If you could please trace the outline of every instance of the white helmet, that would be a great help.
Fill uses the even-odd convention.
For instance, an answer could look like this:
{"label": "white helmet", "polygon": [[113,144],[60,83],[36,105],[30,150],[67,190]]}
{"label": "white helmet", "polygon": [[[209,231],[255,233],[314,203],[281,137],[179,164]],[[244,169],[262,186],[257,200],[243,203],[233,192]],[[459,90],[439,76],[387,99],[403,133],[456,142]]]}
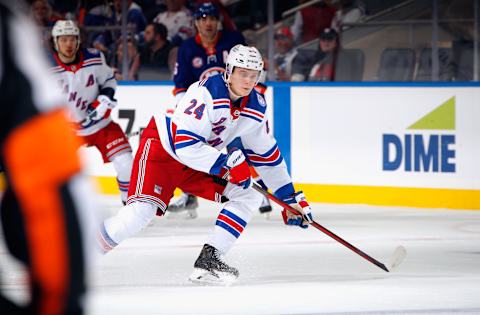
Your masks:
{"label": "white helmet", "polygon": [[52,35],[54,43],[55,50],[59,51],[58,50],[58,45],[57,41],[59,36],[61,36],[72,35],[77,36],[77,46],[76,48],[77,50],[80,44],[80,31],[74,21],[68,20],[58,20],[55,24],[52,29]]}
{"label": "white helmet", "polygon": [[225,79],[228,80],[228,77],[232,74],[235,67],[245,68],[247,69],[259,71],[259,78],[263,70],[264,63],[261,55],[257,48],[253,47],[246,46],[239,44],[231,49],[228,55],[226,63]]}

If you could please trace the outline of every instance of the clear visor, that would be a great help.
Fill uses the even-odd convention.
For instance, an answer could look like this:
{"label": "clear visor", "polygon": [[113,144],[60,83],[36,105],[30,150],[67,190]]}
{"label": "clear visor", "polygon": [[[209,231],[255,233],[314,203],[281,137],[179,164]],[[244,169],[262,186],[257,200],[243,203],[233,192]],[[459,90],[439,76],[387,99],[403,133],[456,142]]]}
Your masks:
{"label": "clear visor", "polygon": [[234,72],[238,78],[243,79],[247,79],[250,81],[255,82],[259,79],[260,73],[260,71],[251,69],[236,67],[234,68]]}

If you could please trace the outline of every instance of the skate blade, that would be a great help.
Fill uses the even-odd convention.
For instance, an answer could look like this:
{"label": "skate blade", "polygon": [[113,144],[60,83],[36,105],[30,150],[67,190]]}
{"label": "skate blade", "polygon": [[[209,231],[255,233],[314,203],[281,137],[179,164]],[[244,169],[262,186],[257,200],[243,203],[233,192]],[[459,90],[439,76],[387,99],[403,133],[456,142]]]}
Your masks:
{"label": "skate blade", "polygon": [[203,269],[194,268],[193,272],[188,279],[193,283],[200,285],[226,286],[232,285],[238,278],[233,275],[222,272],[217,272],[215,273],[207,271]]}

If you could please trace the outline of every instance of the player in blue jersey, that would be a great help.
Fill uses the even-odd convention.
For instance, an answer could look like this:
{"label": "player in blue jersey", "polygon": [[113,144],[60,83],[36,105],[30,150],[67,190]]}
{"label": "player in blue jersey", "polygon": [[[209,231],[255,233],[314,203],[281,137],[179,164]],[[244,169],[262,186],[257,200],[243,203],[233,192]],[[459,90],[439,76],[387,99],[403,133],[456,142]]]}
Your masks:
{"label": "player in blue jersey", "polygon": [[[200,81],[211,76],[225,71],[225,65],[228,54],[231,48],[238,44],[245,44],[245,40],[242,34],[238,32],[219,31],[220,22],[219,17],[219,12],[216,6],[209,2],[199,4],[194,15],[195,21],[195,25],[198,31],[197,35],[185,41],[179,49],[177,61],[174,73],[174,80],[175,86],[174,93],[176,100],[176,104],[180,101],[188,87],[195,81]],[[198,205],[196,196],[183,193],[179,199],[169,205],[169,212],[178,212],[183,210],[187,210],[187,218],[194,218],[197,216],[196,209]],[[271,206],[266,198],[259,209],[262,214],[271,211]]]}
{"label": "player in blue jersey", "polygon": [[[176,187],[209,200],[224,203],[211,232],[194,266],[194,270],[189,279],[194,282],[204,284],[228,284],[238,279],[239,271],[222,260],[221,255],[225,255],[244,231],[254,212],[261,204],[263,196],[249,186],[252,180],[247,158],[254,163],[261,177],[277,196],[300,211],[302,215],[295,215],[283,210],[282,214],[285,224],[307,228],[312,219],[311,210],[302,192],[296,192],[286,166],[275,139],[268,131],[265,99],[254,88],[263,70],[263,59],[256,48],[238,45],[229,52],[224,75],[215,75],[196,82],[190,86],[171,117],[160,114],[154,116],[142,134],[139,147],[136,153],[127,203],[115,216],[105,220],[99,235],[99,242],[105,252],[112,249],[125,239],[137,233],[147,225],[155,215],[163,215]],[[239,149],[226,152],[227,144],[239,137],[242,141],[246,155]]]}
{"label": "player in blue jersey", "polygon": [[194,13],[195,23],[198,32],[195,36],[185,40],[179,48],[177,60],[173,78],[175,85],[174,94],[178,102],[191,84],[215,74],[222,73],[225,71],[225,64],[228,53],[232,47],[238,44],[245,44],[245,40],[242,34],[238,32],[219,31],[219,11],[212,3],[208,2],[200,5]]}

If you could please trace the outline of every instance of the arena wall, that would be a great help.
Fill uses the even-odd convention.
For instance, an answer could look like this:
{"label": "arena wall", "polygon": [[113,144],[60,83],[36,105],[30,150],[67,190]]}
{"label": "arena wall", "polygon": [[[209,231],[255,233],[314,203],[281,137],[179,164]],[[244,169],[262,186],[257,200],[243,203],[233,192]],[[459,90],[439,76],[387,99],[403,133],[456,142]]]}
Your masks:
{"label": "arena wall", "polygon": [[[345,203],[458,209],[480,209],[480,106],[475,101],[480,98],[480,84],[424,83],[392,84],[388,83],[271,83],[267,92],[268,114],[272,122],[273,130],[296,185],[305,192],[309,200],[317,202]],[[146,82],[125,82],[120,84],[117,94],[119,105],[112,115],[127,132],[136,131],[147,125],[153,111],[162,112],[174,107],[173,87],[170,83]],[[100,190],[105,193],[117,193],[113,167],[102,165],[100,155],[93,149],[84,147],[83,151],[89,174],[98,179]],[[131,137],[134,148],[138,145],[138,137]]]}

